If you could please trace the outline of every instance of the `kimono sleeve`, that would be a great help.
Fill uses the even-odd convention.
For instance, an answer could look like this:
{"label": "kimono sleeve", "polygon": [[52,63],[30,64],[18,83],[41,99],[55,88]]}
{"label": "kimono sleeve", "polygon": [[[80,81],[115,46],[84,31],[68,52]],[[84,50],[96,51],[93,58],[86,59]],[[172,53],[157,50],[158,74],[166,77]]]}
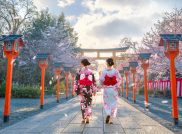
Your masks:
{"label": "kimono sleeve", "polygon": [[79,82],[80,77],[79,73],[77,73],[75,78],[74,85],[74,92],[76,92],[76,90],[77,90],[79,85],[78,80]]}
{"label": "kimono sleeve", "polygon": [[96,93],[96,89],[97,91],[96,86],[96,82],[94,74],[92,74],[93,79],[93,83],[92,87],[93,85],[92,89],[93,91],[91,92]]}

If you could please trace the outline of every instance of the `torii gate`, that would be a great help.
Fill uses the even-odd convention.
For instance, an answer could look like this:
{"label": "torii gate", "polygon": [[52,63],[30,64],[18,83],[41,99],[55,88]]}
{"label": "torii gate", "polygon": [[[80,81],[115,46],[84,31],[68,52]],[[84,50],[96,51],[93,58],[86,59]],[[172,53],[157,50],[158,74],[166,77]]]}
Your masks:
{"label": "torii gate", "polygon": [[[122,55],[122,54],[121,55],[117,55],[117,53],[124,53],[125,52],[130,48],[128,47],[124,47],[122,48],[116,48],[100,49],[80,49],[81,54],[83,57],[85,53],[91,53],[96,52],[97,54],[97,56],[95,57],[91,57],[94,58],[97,60],[105,60],[110,57],[112,57],[114,61],[116,67],[116,61],[119,60],[123,60],[127,58],[131,57],[131,55],[125,55],[127,54]],[[101,56],[101,53],[112,53],[112,56],[107,56],[109,57],[103,56]]]}

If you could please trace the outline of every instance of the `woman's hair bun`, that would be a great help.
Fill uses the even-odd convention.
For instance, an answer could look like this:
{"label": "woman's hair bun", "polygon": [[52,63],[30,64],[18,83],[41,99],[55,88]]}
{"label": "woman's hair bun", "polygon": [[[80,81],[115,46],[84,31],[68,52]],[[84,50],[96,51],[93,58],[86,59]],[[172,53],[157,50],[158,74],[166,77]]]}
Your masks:
{"label": "woman's hair bun", "polygon": [[114,64],[114,62],[112,58],[108,58],[106,61],[109,66],[113,66]]}
{"label": "woman's hair bun", "polygon": [[84,66],[86,66],[90,65],[90,62],[86,59],[82,59],[81,62]]}

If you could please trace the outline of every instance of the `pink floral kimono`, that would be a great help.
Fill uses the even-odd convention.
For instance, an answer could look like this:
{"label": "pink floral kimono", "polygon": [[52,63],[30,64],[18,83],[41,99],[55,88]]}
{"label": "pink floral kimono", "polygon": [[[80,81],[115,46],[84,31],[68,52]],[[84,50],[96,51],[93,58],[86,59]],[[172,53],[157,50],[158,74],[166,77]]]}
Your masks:
{"label": "pink floral kimono", "polygon": [[112,68],[113,69],[105,69],[102,73],[100,79],[101,84],[104,86],[104,93],[103,97],[104,103],[104,107],[106,114],[112,117],[116,117],[117,111],[117,105],[118,93],[118,89],[121,83],[121,77],[119,73],[116,69]]}
{"label": "pink floral kimono", "polygon": [[75,92],[79,95],[80,101],[81,110],[82,114],[82,118],[85,119],[87,117],[91,116],[92,112],[91,106],[92,102],[92,94],[96,92],[95,85],[95,80],[94,75],[91,70],[86,67],[84,67],[77,73],[74,84],[74,88]]}

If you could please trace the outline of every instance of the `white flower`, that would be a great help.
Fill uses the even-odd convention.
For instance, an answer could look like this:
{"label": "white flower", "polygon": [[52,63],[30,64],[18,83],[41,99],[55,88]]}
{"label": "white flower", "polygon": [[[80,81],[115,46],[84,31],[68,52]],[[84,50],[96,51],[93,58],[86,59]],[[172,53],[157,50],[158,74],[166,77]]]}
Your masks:
{"label": "white flower", "polygon": [[92,80],[92,75],[89,75],[88,78],[91,82]]}
{"label": "white flower", "polygon": [[80,76],[80,80],[83,80],[85,78],[85,74],[81,74]]}

